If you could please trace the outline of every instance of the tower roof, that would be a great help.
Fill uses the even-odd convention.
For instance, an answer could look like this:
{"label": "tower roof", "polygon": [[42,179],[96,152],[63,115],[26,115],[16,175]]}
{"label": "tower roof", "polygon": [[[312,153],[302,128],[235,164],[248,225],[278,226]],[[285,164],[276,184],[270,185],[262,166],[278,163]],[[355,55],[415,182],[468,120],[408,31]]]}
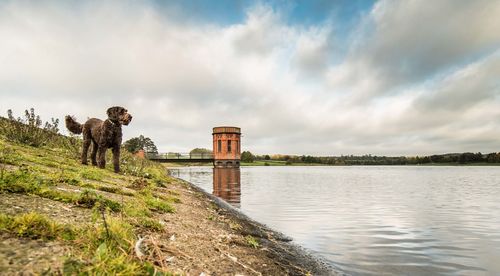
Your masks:
{"label": "tower roof", "polygon": [[221,126],[217,127],[214,127],[213,130],[213,134],[224,133],[232,133],[241,134],[241,130],[239,127],[227,126]]}

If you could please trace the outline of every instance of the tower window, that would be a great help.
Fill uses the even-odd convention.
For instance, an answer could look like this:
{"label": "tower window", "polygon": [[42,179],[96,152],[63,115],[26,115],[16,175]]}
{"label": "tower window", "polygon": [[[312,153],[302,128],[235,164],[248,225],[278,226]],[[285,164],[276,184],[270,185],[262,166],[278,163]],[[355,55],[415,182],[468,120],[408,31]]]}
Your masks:
{"label": "tower window", "polygon": [[218,145],[218,152],[220,153],[222,148],[221,141],[222,140],[219,140],[217,141]]}
{"label": "tower window", "polygon": [[231,140],[227,140],[227,151],[230,152],[231,152]]}

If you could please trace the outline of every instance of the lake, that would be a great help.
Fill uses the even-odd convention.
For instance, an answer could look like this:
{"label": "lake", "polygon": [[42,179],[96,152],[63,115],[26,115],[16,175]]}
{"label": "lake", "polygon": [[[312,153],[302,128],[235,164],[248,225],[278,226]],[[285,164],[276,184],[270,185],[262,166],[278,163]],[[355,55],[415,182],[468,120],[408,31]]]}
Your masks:
{"label": "lake", "polygon": [[214,169],[210,167],[192,167],[171,169],[171,174],[201,187],[208,192],[221,197],[250,217],[292,237],[296,243],[322,256],[335,267],[349,274],[362,275],[500,275],[500,167],[428,166],[396,166],[308,167],[284,166],[280,167],[243,167],[239,169]]}

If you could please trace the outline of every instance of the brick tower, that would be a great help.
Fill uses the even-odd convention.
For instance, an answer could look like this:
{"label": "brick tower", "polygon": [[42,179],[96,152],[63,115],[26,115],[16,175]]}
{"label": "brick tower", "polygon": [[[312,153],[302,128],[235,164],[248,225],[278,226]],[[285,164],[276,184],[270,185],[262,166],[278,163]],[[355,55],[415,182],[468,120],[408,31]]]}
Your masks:
{"label": "brick tower", "polygon": [[214,167],[219,168],[239,168],[241,156],[240,157],[241,143],[241,129],[237,127],[222,126],[220,127],[213,127],[213,145],[214,163]]}

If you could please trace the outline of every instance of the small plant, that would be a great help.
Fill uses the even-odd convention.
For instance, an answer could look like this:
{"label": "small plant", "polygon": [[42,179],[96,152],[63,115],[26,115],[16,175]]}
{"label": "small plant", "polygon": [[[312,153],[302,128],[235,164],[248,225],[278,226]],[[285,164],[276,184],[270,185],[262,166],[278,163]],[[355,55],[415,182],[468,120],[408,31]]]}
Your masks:
{"label": "small plant", "polygon": [[249,235],[245,237],[245,239],[250,246],[254,248],[258,248],[260,246],[257,240],[252,236]]}

